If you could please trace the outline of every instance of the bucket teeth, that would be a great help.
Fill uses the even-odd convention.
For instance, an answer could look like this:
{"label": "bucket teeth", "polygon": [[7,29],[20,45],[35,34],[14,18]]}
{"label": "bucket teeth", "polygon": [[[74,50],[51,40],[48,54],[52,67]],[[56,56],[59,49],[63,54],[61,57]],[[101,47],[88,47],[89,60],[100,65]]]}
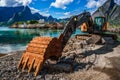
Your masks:
{"label": "bucket teeth", "polygon": [[22,70],[22,72],[25,68],[27,64],[29,58],[27,57],[23,65]]}
{"label": "bucket teeth", "polygon": [[28,68],[28,72],[27,70],[28,74],[29,74],[33,68],[34,72],[35,70],[34,75],[34,76],[38,76],[37,75],[39,71],[42,67],[43,63],[44,60],[42,55],[30,53],[26,52],[28,53],[23,54],[23,56],[20,61],[18,65],[18,68],[22,67],[22,71],[24,71],[25,68]]}
{"label": "bucket teeth", "polygon": [[33,65],[35,61],[35,60],[34,58],[30,65],[28,72],[28,75],[33,67]]}
{"label": "bucket teeth", "polygon": [[20,68],[23,58],[23,56],[22,56],[18,64],[17,68]]}
{"label": "bucket teeth", "polygon": [[34,75],[34,76],[38,76],[37,75],[43,64],[40,60],[39,63],[36,68]]}

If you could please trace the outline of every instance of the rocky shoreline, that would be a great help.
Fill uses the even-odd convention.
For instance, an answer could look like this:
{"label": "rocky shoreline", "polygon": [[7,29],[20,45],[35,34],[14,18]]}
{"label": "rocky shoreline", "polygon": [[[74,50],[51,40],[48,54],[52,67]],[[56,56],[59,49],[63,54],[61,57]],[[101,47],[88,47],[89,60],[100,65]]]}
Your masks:
{"label": "rocky shoreline", "polygon": [[[87,45],[84,40],[80,40],[75,38],[71,38],[67,44],[62,54],[63,54],[61,58],[57,62],[53,63],[49,63],[49,60],[47,61],[46,62],[38,76],[36,77],[33,76],[33,72],[29,74],[27,74],[26,70],[22,72],[18,69],[17,68],[18,60],[19,62],[20,58],[24,52],[25,51],[21,51],[13,52],[8,55],[1,57],[0,58],[0,80],[116,80],[120,79],[120,68],[119,70],[120,64],[120,53],[119,51],[120,47],[119,42],[114,41],[110,38],[106,38],[105,36],[106,43],[103,45]],[[83,44],[81,47],[81,43]]]}
{"label": "rocky shoreline", "polygon": [[[19,24],[15,24],[11,26],[10,27],[10,28],[14,28],[27,29],[37,29],[35,28],[40,29],[64,29],[64,24],[62,24],[57,22],[53,24],[30,24],[26,25],[22,24],[17,25]],[[115,27],[117,28],[108,28],[108,31],[111,32],[120,34],[120,27]]]}
{"label": "rocky shoreline", "polygon": [[14,24],[11,26],[10,27],[10,28],[14,28],[27,29],[37,29],[35,28],[42,29],[63,29],[64,28],[64,24],[63,24],[57,22],[53,23],[49,24],[51,23],[43,23],[39,24],[41,23],[33,24]]}

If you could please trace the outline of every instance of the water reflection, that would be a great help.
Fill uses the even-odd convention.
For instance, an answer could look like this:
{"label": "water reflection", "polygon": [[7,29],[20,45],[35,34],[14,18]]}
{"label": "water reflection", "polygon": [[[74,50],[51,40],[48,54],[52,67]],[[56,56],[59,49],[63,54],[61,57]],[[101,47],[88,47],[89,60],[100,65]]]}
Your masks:
{"label": "water reflection", "polygon": [[[46,36],[55,37],[59,37],[60,33],[64,30],[61,30],[57,29],[59,30],[51,29],[53,30],[49,29],[13,29],[6,27],[0,27],[0,53],[3,52],[9,52],[14,50],[18,50],[25,49],[25,47],[32,38],[38,36]],[[77,29],[75,33],[75,34],[79,34],[81,33],[79,29]]]}
{"label": "water reflection", "polygon": [[49,30],[45,29],[12,29],[14,30],[10,29],[6,29],[8,30],[0,30],[0,36],[1,40],[0,38],[0,43],[12,43],[10,44],[17,43],[25,43],[30,41],[33,37],[38,36],[47,36],[56,37],[60,35],[58,34],[60,34],[62,30],[51,30],[47,29]]}

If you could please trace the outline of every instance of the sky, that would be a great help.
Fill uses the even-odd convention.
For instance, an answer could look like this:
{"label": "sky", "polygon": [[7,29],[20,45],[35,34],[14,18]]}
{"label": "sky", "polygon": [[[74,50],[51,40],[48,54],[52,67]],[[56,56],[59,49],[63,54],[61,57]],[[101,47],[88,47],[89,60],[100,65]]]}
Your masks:
{"label": "sky", "polygon": [[[44,16],[48,16],[51,15],[55,18],[66,18],[71,16],[74,15],[78,14],[84,11],[84,10],[88,11],[92,13],[106,1],[107,0],[0,0],[0,6],[5,7],[3,6],[7,7],[11,7],[22,6],[29,6],[32,12],[32,13],[36,13],[37,12]],[[118,4],[120,4],[120,0],[116,0],[114,1]]]}

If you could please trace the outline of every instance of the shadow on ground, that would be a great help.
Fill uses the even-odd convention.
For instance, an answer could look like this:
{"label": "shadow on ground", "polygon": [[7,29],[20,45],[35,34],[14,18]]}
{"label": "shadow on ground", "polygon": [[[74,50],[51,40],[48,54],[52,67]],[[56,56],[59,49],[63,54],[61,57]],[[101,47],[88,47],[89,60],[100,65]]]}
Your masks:
{"label": "shadow on ground", "polygon": [[119,80],[120,78],[120,56],[116,57],[111,57],[107,59],[110,61],[110,62],[112,66],[111,68],[106,68],[106,67],[103,69],[102,69],[98,67],[94,69],[94,70],[107,74],[110,78],[112,80]]}
{"label": "shadow on ground", "polygon": [[[44,67],[40,73],[40,75],[53,74],[67,73],[71,73],[81,70],[87,70],[93,66],[96,59],[97,58],[96,55],[106,54],[113,51],[113,49],[119,45],[120,43],[118,42],[114,42],[110,43],[108,42],[105,44],[100,48],[95,50],[91,50],[87,52],[80,54],[82,53],[78,54],[72,53],[72,56],[67,57],[63,57],[60,59],[61,60],[56,63],[58,64],[47,64],[50,66],[44,66]],[[111,61],[115,61],[114,60],[110,60],[112,63],[113,67],[114,68],[105,68],[104,70],[100,70],[100,68],[97,68],[94,70],[102,72],[108,75],[109,77],[110,75],[111,80],[116,80],[120,79],[120,75],[119,72],[120,74],[119,70],[115,70],[114,67],[114,62]],[[90,61],[86,61],[82,59],[85,59],[87,57],[91,56],[94,55],[94,60]],[[62,65],[65,67],[60,67],[58,66]]]}

